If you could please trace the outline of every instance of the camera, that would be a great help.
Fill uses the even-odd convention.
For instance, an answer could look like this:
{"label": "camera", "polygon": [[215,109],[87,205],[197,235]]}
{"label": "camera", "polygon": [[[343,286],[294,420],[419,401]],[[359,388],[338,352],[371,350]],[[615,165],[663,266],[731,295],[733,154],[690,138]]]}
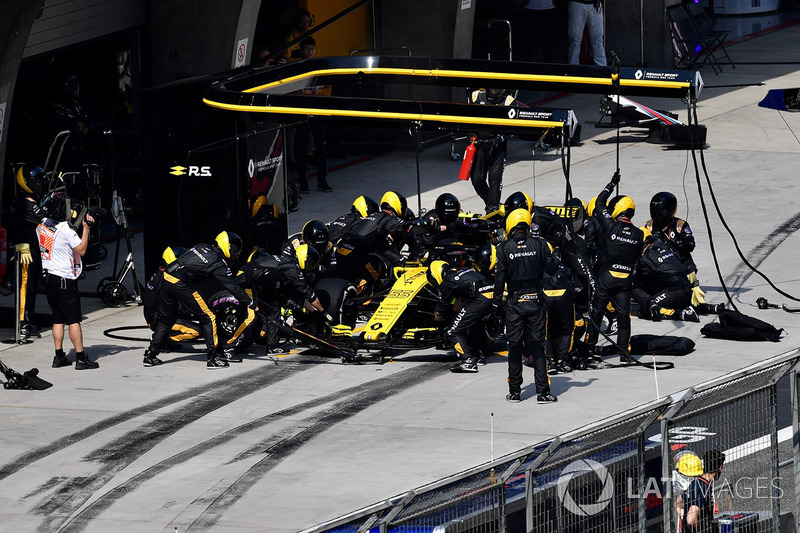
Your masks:
{"label": "camera", "polygon": [[[56,221],[67,221],[73,229],[80,227],[87,212],[95,220],[106,218],[109,215],[106,209],[96,206],[91,206],[87,207],[83,201],[72,198],[62,191],[52,193],[43,200],[42,207],[48,217]],[[86,221],[88,225],[92,226],[93,222]]]}

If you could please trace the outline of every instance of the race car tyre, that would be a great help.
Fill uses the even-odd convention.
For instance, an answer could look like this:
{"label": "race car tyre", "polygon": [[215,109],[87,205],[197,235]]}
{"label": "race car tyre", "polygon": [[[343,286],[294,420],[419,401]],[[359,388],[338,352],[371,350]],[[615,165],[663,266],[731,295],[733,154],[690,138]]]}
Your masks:
{"label": "race car tyre", "polygon": [[323,278],[315,285],[315,293],[326,312],[333,317],[332,325],[341,324],[351,327],[355,327],[358,314],[358,303],[357,299],[358,295],[354,286],[349,281],[339,278]]}

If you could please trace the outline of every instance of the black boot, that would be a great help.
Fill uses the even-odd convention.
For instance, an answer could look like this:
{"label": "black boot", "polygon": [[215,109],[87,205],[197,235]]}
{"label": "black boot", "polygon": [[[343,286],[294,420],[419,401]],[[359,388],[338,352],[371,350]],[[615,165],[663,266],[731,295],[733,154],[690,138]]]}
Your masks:
{"label": "black boot", "polygon": [[99,368],[99,364],[90,360],[89,359],[85,352],[77,352],[76,355],[75,368],[76,370],[95,369]]}
{"label": "black boot", "polygon": [[67,358],[65,353],[62,348],[61,350],[56,350],[52,365],[53,368],[58,368],[72,365],[72,361]]}

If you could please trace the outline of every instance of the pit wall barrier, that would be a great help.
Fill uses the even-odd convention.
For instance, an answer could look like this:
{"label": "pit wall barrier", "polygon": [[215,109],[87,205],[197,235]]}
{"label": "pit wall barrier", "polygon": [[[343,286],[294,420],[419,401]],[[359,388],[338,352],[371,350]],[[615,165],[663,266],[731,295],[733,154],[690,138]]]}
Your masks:
{"label": "pit wall barrier", "polygon": [[699,467],[705,454],[713,449],[726,454],[721,474],[710,487],[719,531],[768,532],[796,532],[800,505],[800,352],[798,348],[555,438],[305,530],[303,533],[339,532],[366,533],[412,532],[473,533],[508,532],[567,533],[600,532],[679,532],[684,489],[691,478],[677,471],[677,465]]}

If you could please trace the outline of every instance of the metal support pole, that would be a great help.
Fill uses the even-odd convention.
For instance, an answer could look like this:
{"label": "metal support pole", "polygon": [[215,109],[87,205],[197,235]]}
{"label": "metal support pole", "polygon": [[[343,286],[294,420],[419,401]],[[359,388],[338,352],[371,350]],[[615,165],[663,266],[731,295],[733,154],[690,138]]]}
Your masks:
{"label": "metal support pole", "polygon": [[662,467],[662,481],[665,485],[662,505],[663,515],[663,531],[668,533],[672,531],[672,520],[673,498],[671,476],[671,469],[668,427],[669,419],[665,416],[661,421],[661,445]]}
{"label": "metal support pole", "polygon": [[778,463],[779,463],[778,448],[778,419],[777,396],[777,387],[774,382],[768,389],[769,396],[770,420],[771,464],[771,474],[773,482],[771,483],[772,491],[771,497],[772,509],[772,529],[773,533],[780,533],[780,495]]}
{"label": "metal support pole", "polygon": [[[417,195],[418,199],[418,209],[416,215],[419,217],[422,209],[421,204],[421,180],[420,157],[420,124],[416,123],[411,127],[415,127],[415,142],[416,164]],[[401,218],[405,215],[401,214]]]}
{"label": "metal support pole", "polygon": [[794,467],[794,483],[795,505],[794,513],[796,525],[800,524],[800,404],[798,381],[799,376],[796,368],[789,373],[790,383],[790,389],[792,408],[793,451]]}
{"label": "metal support pole", "polygon": [[637,441],[637,462],[638,492],[639,496],[638,501],[639,533],[646,533],[646,523],[647,519],[646,512],[646,501],[645,492],[646,488],[645,473],[645,459],[644,452],[645,444],[644,433],[640,432]]}

